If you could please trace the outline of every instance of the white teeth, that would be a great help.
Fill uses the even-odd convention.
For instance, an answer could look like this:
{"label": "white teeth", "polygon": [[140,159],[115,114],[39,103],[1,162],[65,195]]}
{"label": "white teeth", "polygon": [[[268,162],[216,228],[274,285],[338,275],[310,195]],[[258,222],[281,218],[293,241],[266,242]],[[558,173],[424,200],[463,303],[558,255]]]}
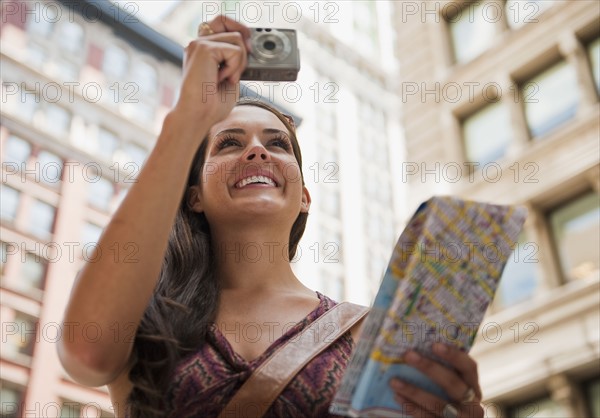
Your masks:
{"label": "white teeth", "polygon": [[274,181],[268,177],[259,175],[260,176],[251,176],[241,180],[241,181],[237,183],[235,187],[240,188],[241,188],[249,184],[256,183],[265,183],[271,186],[275,187],[276,185]]}

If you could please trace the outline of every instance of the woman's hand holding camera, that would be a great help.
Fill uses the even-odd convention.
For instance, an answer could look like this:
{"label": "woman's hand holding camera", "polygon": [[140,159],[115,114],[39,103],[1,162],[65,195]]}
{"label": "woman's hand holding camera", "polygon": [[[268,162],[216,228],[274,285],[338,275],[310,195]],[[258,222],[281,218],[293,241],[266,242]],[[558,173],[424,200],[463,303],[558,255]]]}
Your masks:
{"label": "woman's hand holding camera", "polygon": [[251,47],[250,40],[250,30],[242,24],[225,16],[218,16],[212,21],[200,24],[198,38],[190,42],[185,49],[183,68],[183,79],[179,98],[173,110],[177,114],[182,116],[183,123],[192,124],[197,122],[209,127],[226,117],[234,107],[239,94],[238,84],[241,76],[247,65],[247,54]]}

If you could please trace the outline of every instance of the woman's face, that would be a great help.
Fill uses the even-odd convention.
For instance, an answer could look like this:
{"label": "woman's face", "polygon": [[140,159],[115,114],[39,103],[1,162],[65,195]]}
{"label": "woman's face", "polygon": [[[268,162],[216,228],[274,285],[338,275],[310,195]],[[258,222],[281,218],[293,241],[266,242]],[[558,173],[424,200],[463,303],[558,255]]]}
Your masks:
{"label": "woman's face", "polygon": [[213,126],[209,133],[205,161],[198,186],[193,187],[191,201],[194,211],[203,212],[211,226],[226,222],[232,224],[257,221],[261,219],[289,223],[290,227],[300,212],[307,212],[310,205],[310,197],[302,182],[300,168],[292,149],[290,136],[284,124],[270,111],[254,106],[236,106],[227,118]]}

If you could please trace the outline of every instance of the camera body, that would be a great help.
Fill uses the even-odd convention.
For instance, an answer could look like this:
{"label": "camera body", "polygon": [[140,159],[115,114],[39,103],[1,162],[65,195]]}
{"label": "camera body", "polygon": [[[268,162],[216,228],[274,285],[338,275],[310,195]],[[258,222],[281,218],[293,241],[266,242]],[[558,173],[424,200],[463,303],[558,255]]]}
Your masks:
{"label": "camera body", "polygon": [[268,81],[295,81],[300,68],[300,55],[297,43],[297,34],[295,30],[291,29],[251,28],[251,40],[253,49],[252,53],[248,55],[248,63],[246,68],[241,77],[241,80]]}

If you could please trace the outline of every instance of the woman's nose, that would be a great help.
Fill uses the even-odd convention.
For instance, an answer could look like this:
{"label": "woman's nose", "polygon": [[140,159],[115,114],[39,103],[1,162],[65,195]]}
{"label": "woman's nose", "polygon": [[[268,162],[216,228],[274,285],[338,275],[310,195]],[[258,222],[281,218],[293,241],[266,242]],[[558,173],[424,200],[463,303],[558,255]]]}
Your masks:
{"label": "woman's nose", "polygon": [[245,160],[250,161],[267,161],[271,158],[264,146],[258,144],[253,146],[246,152],[245,156]]}

